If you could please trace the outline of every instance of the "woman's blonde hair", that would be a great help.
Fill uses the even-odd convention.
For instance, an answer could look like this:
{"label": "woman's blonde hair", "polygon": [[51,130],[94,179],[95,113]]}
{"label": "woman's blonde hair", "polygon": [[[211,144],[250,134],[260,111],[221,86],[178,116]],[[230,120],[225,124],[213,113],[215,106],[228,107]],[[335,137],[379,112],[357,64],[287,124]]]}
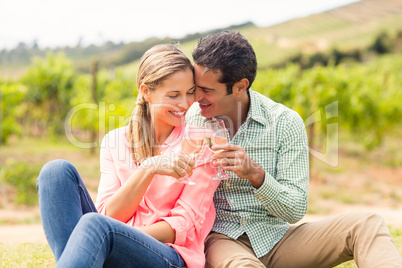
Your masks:
{"label": "woman's blonde hair", "polygon": [[152,125],[149,104],[142,95],[140,89],[141,85],[144,84],[152,91],[156,89],[163,81],[171,75],[179,71],[189,69],[193,72],[193,66],[188,58],[176,45],[170,44],[163,44],[154,46],[150,49],[142,56],[137,76],[137,86],[138,92],[136,104],[131,117],[129,125],[129,139],[133,160],[139,164],[147,158],[154,156],[153,150],[154,146],[154,129]]}

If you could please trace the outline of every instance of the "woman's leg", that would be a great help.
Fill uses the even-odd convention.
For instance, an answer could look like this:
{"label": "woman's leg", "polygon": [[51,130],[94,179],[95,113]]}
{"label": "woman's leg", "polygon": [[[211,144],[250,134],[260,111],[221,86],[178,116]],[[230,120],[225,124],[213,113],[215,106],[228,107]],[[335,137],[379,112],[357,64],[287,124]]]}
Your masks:
{"label": "woman's leg", "polygon": [[159,241],[138,229],[106,216],[95,213],[88,213],[82,217],[71,235],[63,253],[56,267],[139,267],[143,268],[166,267],[185,267],[185,263],[179,254],[171,247]]}
{"label": "woman's leg", "polygon": [[41,220],[45,235],[57,261],[60,257],[72,232],[82,215],[89,212],[96,212],[96,209],[86,188],[76,169],[70,162],[63,160],[54,160],[44,165],[39,175],[37,182]]}

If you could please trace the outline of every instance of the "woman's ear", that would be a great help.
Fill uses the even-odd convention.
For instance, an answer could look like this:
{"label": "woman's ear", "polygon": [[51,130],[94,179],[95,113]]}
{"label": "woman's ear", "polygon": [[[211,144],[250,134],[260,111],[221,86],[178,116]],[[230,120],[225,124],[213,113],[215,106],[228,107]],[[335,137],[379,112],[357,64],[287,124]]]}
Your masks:
{"label": "woman's ear", "polygon": [[148,102],[150,101],[150,90],[146,84],[141,84],[140,87],[140,91],[145,100]]}
{"label": "woman's ear", "polygon": [[246,78],[244,78],[234,84],[233,89],[233,94],[240,96],[241,95],[246,92],[247,89],[249,85],[249,80]]}

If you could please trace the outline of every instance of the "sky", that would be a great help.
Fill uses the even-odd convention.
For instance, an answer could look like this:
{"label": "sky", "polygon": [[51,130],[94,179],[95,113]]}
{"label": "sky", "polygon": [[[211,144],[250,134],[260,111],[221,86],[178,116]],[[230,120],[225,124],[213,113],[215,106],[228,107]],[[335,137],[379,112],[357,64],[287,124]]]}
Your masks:
{"label": "sky", "polygon": [[30,46],[35,40],[41,48],[50,47],[75,46],[80,39],[83,45],[95,44],[100,45],[107,41],[124,42],[142,41],[150,37],[164,37],[181,38],[188,34],[226,27],[250,21],[261,27],[274,25],[294,18],[307,16],[358,1],[354,0],[282,0],[278,1],[268,0],[204,0],[200,1],[186,0],[147,0],[143,1],[135,0],[71,0],[67,1],[53,0],[0,0],[0,49],[9,49],[16,46],[20,42],[24,42]]}

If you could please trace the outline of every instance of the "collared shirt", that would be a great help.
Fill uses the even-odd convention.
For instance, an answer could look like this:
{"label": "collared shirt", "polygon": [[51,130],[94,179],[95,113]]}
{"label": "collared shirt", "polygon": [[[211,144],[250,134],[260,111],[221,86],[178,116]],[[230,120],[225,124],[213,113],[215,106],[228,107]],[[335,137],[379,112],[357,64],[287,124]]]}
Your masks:
{"label": "collared shirt", "polygon": [[[204,267],[205,260],[204,251],[204,241],[211,229],[215,218],[215,211],[212,198],[219,182],[210,179],[217,173],[217,169],[210,164],[210,157],[214,154],[205,146],[195,159],[196,163],[191,178],[197,185],[189,185],[176,182],[175,178],[169,176],[155,175],[152,180],[137,209],[127,223],[128,225],[139,228],[147,226],[162,220],[166,221],[176,233],[174,244],[167,243],[177,250],[185,261],[188,267]],[[110,132],[104,137],[101,148],[100,159],[101,176],[96,203],[99,212],[105,216],[109,199],[129,178],[139,165],[132,160],[126,136],[129,127],[121,127]],[[180,142],[183,136],[184,126],[174,128],[162,147],[162,154],[166,155],[180,149]]]}
{"label": "collared shirt", "polygon": [[[262,185],[257,189],[253,187],[247,179],[240,178],[235,174],[227,171],[232,177],[220,183],[214,195],[214,201],[216,212],[216,219],[212,229],[214,231],[235,239],[244,233],[248,235],[257,258],[267,254],[284,235],[289,227],[289,223],[294,223],[303,218],[307,209],[307,198],[309,178],[309,151],[305,127],[302,119],[296,112],[268,98],[257,92],[250,90],[250,107],[246,120],[240,127],[230,143],[242,146],[250,158],[265,170],[265,179]],[[188,111],[186,119],[188,123],[202,125],[205,119],[200,114],[200,108],[196,102]]]}

